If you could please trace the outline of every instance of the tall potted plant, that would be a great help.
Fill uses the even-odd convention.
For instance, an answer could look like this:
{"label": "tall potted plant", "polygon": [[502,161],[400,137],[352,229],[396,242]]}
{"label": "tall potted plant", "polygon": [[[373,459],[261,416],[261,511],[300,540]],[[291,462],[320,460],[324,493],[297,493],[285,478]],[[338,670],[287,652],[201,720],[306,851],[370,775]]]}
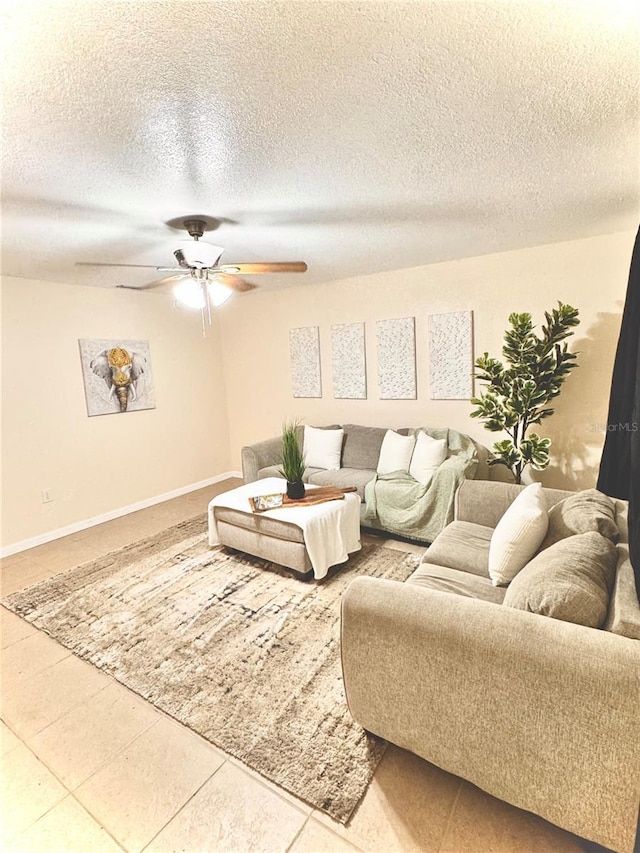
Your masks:
{"label": "tall potted plant", "polygon": [[523,470],[527,464],[537,470],[544,470],[549,464],[550,439],[527,432],[531,425],[537,424],[555,412],[548,404],[560,393],[561,387],[571,370],[576,366],[577,355],[568,351],[567,338],[575,333],[571,330],[579,324],[578,310],[559,301],[558,308],[546,313],[541,336],[536,335],[530,313],[512,313],[509,317],[510,328],[505,332],[502,353],[509,366],[485,353],[475,361],[477,379],[487,384],[487,389],[471,401],[477,408],[471,413],[471,417],[480,418],[488,430],[495,432],[505,431],[510,437],[494,444],[496,456],[489,464],[503,464],[512,472],[516,483],[521,483]]}
{"label": "tall potted plant", "polygon": [[286,495],[292,499],[301,499],[305,493],[305,487],[302,479],[306,467],[303,453],[298,440],[298,422],[284,423],[282,433],[282,453],[278,472],[287,482]]}

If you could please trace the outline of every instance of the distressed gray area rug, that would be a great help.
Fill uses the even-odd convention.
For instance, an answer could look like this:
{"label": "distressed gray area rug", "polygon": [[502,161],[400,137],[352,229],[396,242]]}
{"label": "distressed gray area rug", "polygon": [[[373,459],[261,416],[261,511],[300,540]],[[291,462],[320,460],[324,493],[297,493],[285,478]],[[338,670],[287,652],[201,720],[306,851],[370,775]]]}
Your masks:
{"label": "distressed gray area rug", "polygon": [[352,719],[346,707],[340,665],[340,599],[347,584],[358,574],[405,580],[417,565],[417,556],[369,544],[322,582],[303,581],[260,559],[208,546],[206,516],[200,516],[4,599],[6,606],[185,725],[285,789],[342,822],[346,822],[366,790],[386,744],[364,732]]}

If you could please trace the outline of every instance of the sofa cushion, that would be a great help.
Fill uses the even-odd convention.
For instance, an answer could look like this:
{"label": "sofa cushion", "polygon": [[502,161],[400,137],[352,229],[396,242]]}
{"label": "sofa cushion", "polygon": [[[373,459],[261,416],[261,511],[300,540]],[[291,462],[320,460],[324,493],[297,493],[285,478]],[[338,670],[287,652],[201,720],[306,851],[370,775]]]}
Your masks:
{"label": "sofa cushion", "polygon": [[493,533],[489,553],[489,574],[493,583],[497,585],[509,583],[537,552],[540,547],[548,529],[548,514],[541,483],[533,483],[525,488],[512,503],[498,523]]}
{"label": "sofa cushion", "polygon": [[344,439],[342,459],[342,466],[346,468],[358,468],[372,470],[376,469],[386,429],[382,428],[361,426],[352,424],[344,424]]}
{"label": "sofa cushion", "polygon": [[411,435],[407,436],[403,436],[392,430],[387,430],[384,437],[380,451],[380,455],[376,467],[377,473],[382,475],[398,471],[408,473],[409,467],[415,444],[415,436]]}
{"label": "sofa cushion", "polygon": [[618,563],[606,621],[603,627],[608,631],[631,639],[640,640],[640,611],[639,598],[636,588],[635,574],[630,560],[628,544],[621,545],[617,546],[618,556]]}
{"label": "sofa cushion", "polygon": [[338,470],[341,466],[342,443],[344,433],[342,429],[320,429],[305,425],[304,429],[303,452],[305,462],[308,466],[328,470]]}
{"label": "sofa cushion", "polygon": [[228,524],[281,540],[304,543],[303,530],[295,524],[269,517],[265,515],[249,513],[226,507],[219,506],[214,508],[214,515],[217,521],[224,522]]}
{"label": "sofa cushion", "polygon": [[447,567],[480,576],[489,579],[488,568],[489,549],[493,528],[464,521],[454,521],[445,527],[429,547],[422,559],[422,564],[434,564],[440,567]]}
{"label": "sofa cushion", "polygon": [[423,431],[419,431],[416,436],[416,441],[409,468],[409,473],[412,477],[423,485],[427,485],[431,480],[435,472],[447,457],[447,440],[433,438]]}
{"label": "sofa cushion", "polygon": [[630,560],[628,539],[628,515],[629,507],[628,502],[621,500],[616,500],[616,522],[619,533],[619,541],[617,545],[618,559],[615,578],[606,621],[604,625],[604,630],[632,639],[640,640],[640,606],[633,567]]}
{"label": "sofa cushion", "polygon": [[569,536],[589,532],[597,532],[616,543],[618,536],[618,530],[615,519],[615,503],[611,498],[595,489],[590,489],[579,492],[559,502],[549,510],[549,528],[541,547],[542,550]]}
{"label": "sofa cushion", "polygon": [[[258,479],[262,479],[274,477],[283,478],[279,471],[279,465],[272,465],[258,470]],[[303,482],[309,482],[311,477],[316,473],[320,472],[322,469],[310,467],[306,467],[303,477]]]}
{"label": "sofa cushion", "polygon": [[568,622],[595,628],[601,627],[605,621],[617,560],[617,547],[608,539],[595,531],[571,536],[558,542],[541,552],[520,571],[510,585],[504,600],[505,605]]}
{"label": "sofa cushion", "polygon": [[497,587],[492,584],[489,578],[447,567],[423,562],[406,582],[410,584],[500,604],[503,602],[506,592],[505,587]]}
{"label": "sofa cushion", "polygon": [[317,485],[333,485],[339,487],[344,487],[355,486],[361,498],[364,499],[364,489],[367,483],[375,477],[375,471],[344,467],[337,471],[314,470],[308,477],[307,482]]}
{"label": "sofa cushion", "polygon": [[263,479],[275,477],[281,478],[282,476],[279,472],[279,465],[273,465],[262,468],[258,470],[258,479]]}

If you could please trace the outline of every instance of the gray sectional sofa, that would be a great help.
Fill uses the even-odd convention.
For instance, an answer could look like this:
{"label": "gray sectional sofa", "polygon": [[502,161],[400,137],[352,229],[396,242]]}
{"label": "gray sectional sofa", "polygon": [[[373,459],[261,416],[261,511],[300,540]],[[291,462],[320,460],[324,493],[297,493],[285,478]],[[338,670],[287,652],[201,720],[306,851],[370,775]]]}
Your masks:
{"label": "gray sectional sofa", "polygon": [[[341,465],[340,470],[326,470],[315,468],[306,468],[304,481],[316,485],[355,486],[363,502],[361,512],[363,527],[375,528],[423,542],[432,541],[433,526],[426,517],[423,525],[417,524],[410,531],[403,525],[387,526],[368,510],[365,498],[365,488],[375,477],[381,447],[387,429],[353,424],[338,425],[332,424],[322,429],[344,429]],[[434,486],[442,485],[441,493],[446,504],[438,507],[438,520],[434,530],[437,534],[453,517],[453,499],[456,487],[463,478],[490,479],[488,461],[491,455],[487,448],[452,429],[420,427],[434,438],[447,438],[449,450],[448,458],[434,478]],[[262,478],[279,476],[278,470],[282,449],[282,438],[279,436],[242,448],[241,454],[244,483],[248,483]],[[473,449],[471,461],[460,453],[460,439],[464,439]],[[407,427],[396,431],[405,435],[413,431]],[[299,427],[299,437],[302,444],[303,427]]]}
{"label": "gray sectional sofa", "polygon": [[[535,813],[576,834],[622,853],[632,853],[640,798],[640,608],[628,549],[627,503],[619,500],[609,507],[613,534],[604,543],[609,551],[609,584],[600,609],[605,621],[600,629],[521,609],[509,601],[509,590],[528,569],[527,565],[508,588],[493,586],[488,575],[489,544],[496,524],[523,487],[501,483],[466,480],[457,492],[455,519],[433,542],[415,573],[405,583],[366,577],[353,580],[342,601],[342,661],[347,700],[354,719],[368,730],[465,779],[502,800]],[[576,562],[583,558],[580,548],[597,533],[567,537],[558,544],[576,549]],[[575,493],[543,489],[549,509]],[[542,587],[545,600],[551,602],[560,584],[552,579]],[[568,596],[557,591],[563,607]]]}

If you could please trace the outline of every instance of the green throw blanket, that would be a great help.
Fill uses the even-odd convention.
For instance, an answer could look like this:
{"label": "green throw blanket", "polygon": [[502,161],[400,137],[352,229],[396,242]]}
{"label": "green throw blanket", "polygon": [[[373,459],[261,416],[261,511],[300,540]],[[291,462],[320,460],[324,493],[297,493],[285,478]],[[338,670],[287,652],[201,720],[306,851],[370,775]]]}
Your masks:
{"label": "green throw blanket", "polygon": [[448,437],[448,457],[439,467],[432,478],[426,485],[422,485],[407,473],[400,471],[377,476],[365,486],[365,507],[362,521],[365,525],[397,532],[410,538],[430,543],[453,518],[455,492],[464,479],[473,479],[478,465],[477,447],[471,438],[452,429],[438,429],[424,428],[424,432],[438,439]]}

